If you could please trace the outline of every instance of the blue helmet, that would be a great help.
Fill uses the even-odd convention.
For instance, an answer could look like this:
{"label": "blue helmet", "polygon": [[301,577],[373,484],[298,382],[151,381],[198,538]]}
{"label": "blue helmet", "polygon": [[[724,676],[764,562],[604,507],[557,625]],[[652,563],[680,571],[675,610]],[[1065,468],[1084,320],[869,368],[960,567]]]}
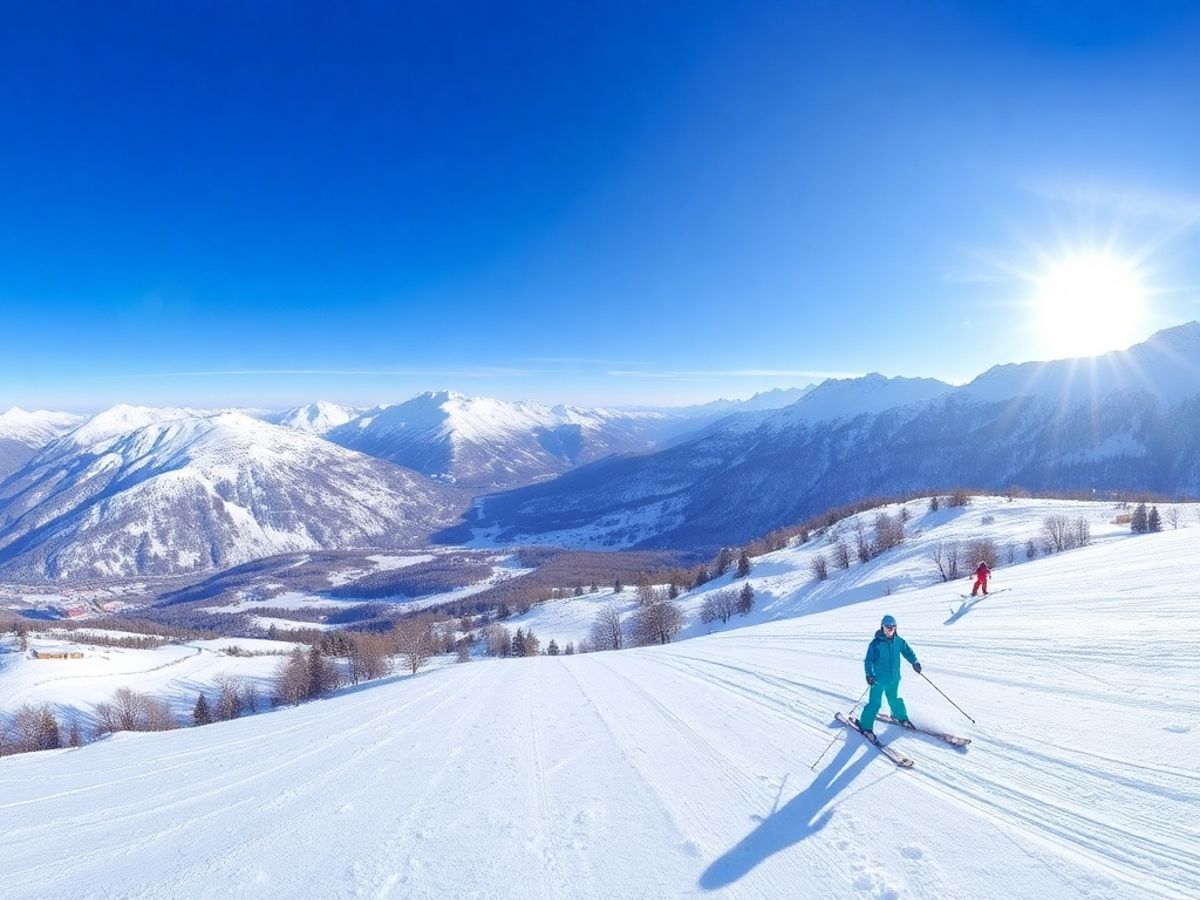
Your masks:
{"label": "blue helmet", "polygon": [[895,627],[897,623],[895,618],[890,614],[884,616],[881,621],[881,627]]}

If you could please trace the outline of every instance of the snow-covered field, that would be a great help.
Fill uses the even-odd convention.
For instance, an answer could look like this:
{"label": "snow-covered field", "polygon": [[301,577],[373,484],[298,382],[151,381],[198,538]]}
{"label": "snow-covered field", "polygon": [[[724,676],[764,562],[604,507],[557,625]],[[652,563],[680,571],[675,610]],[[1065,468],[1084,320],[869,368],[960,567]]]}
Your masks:
{"label": "snow-covered field", "polygon": [[[1191,565],[1200,553],[1198,525],[1133,538],[1115,527],[1105,538],[1096,504],[1095,545],[997,570],[995,587],[1009,588],[961,610],[960,584],[930,584],[918,537],[906,548],[813,586],[803,571],[811,546],[756,560],[757,624],[660,647],[571,657],[474,662],[358,687],[326,701],[202,728],[159,734],[126,734],[77,750],[28,754],[0,759],[0,880],[6,897],[675,897],[1179,897],[1200,895],[1200,660],[1185,633],[1197,610]],[[966,752],[884,725],[880,733],[917,762],[904,772],[831,722],[834,710],[850,711],[864,687],[861,657],[883,613],[894,613],[932,680],[978,721],[972,725],[906,666],[902,688],[914,718],[973,738]],[[995,526],[1011,528],[1014,540],[1041,527],[1033,504],[1005,524],[996,500]],[[940,527],[976,534],[982,507],[950,514]],[[933,540],[933,519],[913,525]]]}
{"label": "snow-covered field", "polygon": [[[296,645],[286,642],[241,638],[190,641],[182,644],[167,644],[154,649],[118,648],[88,644],[86,632],[36,634],[29,642],[30,650],[72,650],[84,653],[83,659],[35,659],[28,653],[17,653],[11,638],[0,641],[0,664],[0,713],[12,713],[25,704],[40,705],[46,702],[58,710],[65,722],[78,711],[86,717],[97,703],[111,701],[114,692],[125,687],[165,700],[179,717],[189,717],[200,691],[210,692],[222,675],[242,679],[256,686],[261,696],[268,696],[273,677],[283,655]],[[233,645],[256,656],[231,656],[223,651]],[[96,632],[121,637],[119,632]]]}

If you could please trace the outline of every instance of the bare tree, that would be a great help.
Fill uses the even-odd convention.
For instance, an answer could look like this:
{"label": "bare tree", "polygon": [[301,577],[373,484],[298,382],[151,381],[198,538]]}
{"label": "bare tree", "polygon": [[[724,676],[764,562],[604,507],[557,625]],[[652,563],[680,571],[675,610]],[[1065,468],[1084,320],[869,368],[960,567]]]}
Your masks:
{"label": "bare tree", "polygon": [[274,690],[276,702],[291,705],[298,704],[308,699],[309,680],[307,659],[302,649],[297,646],[286,660],[280,663],[275,675]]}
{"label": "bare tree", "polygon": [[216,697],[214,713],[214,718],[219,721],[225,721],[237,718],[241,713],[243,704],[242,695],[242,685],[241,680],[226,674],[217,677],[214,682]]}
{"label": "bare tree", "polygon": [[396,624],[394,639],[397,652],[404,658],[410,674],[414,674],[434,656],[435,647],[429,623],[419,618],[400,619]]}
{"label": "bare tree", "polygon": [[511,651],[512,636],[508,628],[497,623],[491,623],[485,630],[484,635],[488,654],[497,657],[507,657]]}
{"label": "bare tree", "polygon": [[839,569],[848,569],[850,564],[850,557],[849,548],[845,541],[839,538],[833,545],[831,552],[832,560],[834,566]]}
{"label": "bare tree", "polygon": [[949,581],[958,578],[958,541],[936,541],[928,550],[928,556],[935,564],[942,581]]}
{"label": "bare tree", "polygon": [[870,544],[867,539],[865,527],[861,519],[857,519],[855,525],[855,531],[856,551],[859,562],[864,563],[868,562],[872,557],[872,549]]}
{"label": "bare tree", "polygon": [[340,680],[338,670],[333,660],[321,653],[319,647],[314,645],[310,648],[307,659],[309,680],[308,687],[308,699],[316,699],[325,695],[337,688]]}
{"label": "bare tree", "polygon": [[702,606],[700,618],[702,623],[708,624],[718,619],[724,624],[736,613],[738,596],[736,592],[731,589],[724,589],[707,594]]}
{"label": "bare tree", "polygon": [[827,580],[828,576],[828,562],[826,558],[823,554],[818,554],[811,559],[810,568],[816,580],[821,581]]}
{"label": "bare tree", "polygon": [[1176,505],[1172,505],[1166,509],[1164,517],[1173,530],[1178,528],[1180,523],[1181,515],[1180,508]]}
{"label": "bare tree", "polygon": [[392,658],[389,652],[390,648],[387,636],[379,633],[351,633],[352,646],[349,657],[349,673],[352,683],[378,678],[392,673],[393,668]]}
{"label": "bare tree", "polygon": [[536,637],[531,628],[526,633],[524,639],[524,656],[535,656],[539,654],[540,648],[540,639]]}
{"label": "bare tree", "polygon": [[669,643],[682,628],[682,615],[677,605],[664,597],[657,602],[641,607],[634,612],[632,619],[632,629],[635,643],[639,646]]}
{"label": "bare tree", "polygon": [[13,717],[11,725],[11,736],[8,742],[8,752],[20,753],[59,748],[61,744],[61,736],[58,724],[49,705],[44,704],[38,708],[27,704],[17,710]]}
{"label": "bare tree", "polygon": [[965,566],[973,568],[982,560],[990,569],[998,566],[998,551],[995,541],[990,538],[978,538],[969,542],[963,549],[959,555],[961,563]]}
{"label": "bare tree", "polygon": [[899,546],[903,543],[905,537],[904,528],[904,519],[899,516],[893,516],[881,512],[875,517],[872,551],[874,556]]}
{"label": "bare tree", "polygon": [[1060,552],[1068,548],[1071,532],[1071,524],[1069,518],[1065,515],[1058,514],[1045,517],[1042,526],[1042,533],[1047,543],[1054,552]]}
{"label": "bare tree", "polygon": [[595,651],[612,650],[621,650],[624,645],[623,625],[618,607],[613,603],[609,603],[599,610],[592,624],[590,639],[591,649]]}
{"label": "bare tree", "polygon": [[637,599],[639,605],[644,606],[656,602],[657,598],[657,593],[653,587],[642,578],[637,585]]}
{"label": "bare tree", "polygon": [[168,706],[163,702],[147,695],[138,693],[126,687],[118,689],[113,696],[112,702],[97,704],[94,710],[97,734],[125,731],[157,731],[177,728],[178,724]]}
{"label": "bare tree", "polygon": [[1091,539],[1090,524],[1086,518],[1082,516],[1075,520],[1074,525],[1073,535],[1075,546],[1081,547],[1090,545]]}

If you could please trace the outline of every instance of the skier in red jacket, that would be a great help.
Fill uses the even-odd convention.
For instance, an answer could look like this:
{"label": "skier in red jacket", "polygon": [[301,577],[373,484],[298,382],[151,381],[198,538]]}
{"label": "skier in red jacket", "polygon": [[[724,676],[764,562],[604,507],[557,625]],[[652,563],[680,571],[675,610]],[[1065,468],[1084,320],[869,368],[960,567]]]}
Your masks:
{"label": "skier in red jacket", "polygon": [[990,570],[985,561],[981,560],[975,571],[976,580],[971,592],[972,597],[976,596],[978,592],[981,588],[984,595],[988,594],[987,582],[990,574]]}

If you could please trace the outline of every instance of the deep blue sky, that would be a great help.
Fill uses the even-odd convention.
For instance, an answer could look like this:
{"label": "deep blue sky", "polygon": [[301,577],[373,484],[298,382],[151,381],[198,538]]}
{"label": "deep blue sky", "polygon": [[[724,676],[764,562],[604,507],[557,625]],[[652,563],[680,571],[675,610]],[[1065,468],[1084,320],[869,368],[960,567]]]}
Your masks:
{"label": "deep blue sky", "polygon": [[32,4],[8,10],[0,38],[0,288],[6,338],[0,364],[0,405],[89,409],[115,402],[282,405],[321,397],[356,404],[402,399],[423,388],[584,403],[687,402],[809,382],[823,373],[880,372],[963,380],[996,363],[1044,357],[1027,305],[1030,275],[1067,250],[1102,241],[1139,262],[1153,294],[1145,331],[1200,317],[1200,3],[787,3],[305,4],[199,2],[162,4]]}

